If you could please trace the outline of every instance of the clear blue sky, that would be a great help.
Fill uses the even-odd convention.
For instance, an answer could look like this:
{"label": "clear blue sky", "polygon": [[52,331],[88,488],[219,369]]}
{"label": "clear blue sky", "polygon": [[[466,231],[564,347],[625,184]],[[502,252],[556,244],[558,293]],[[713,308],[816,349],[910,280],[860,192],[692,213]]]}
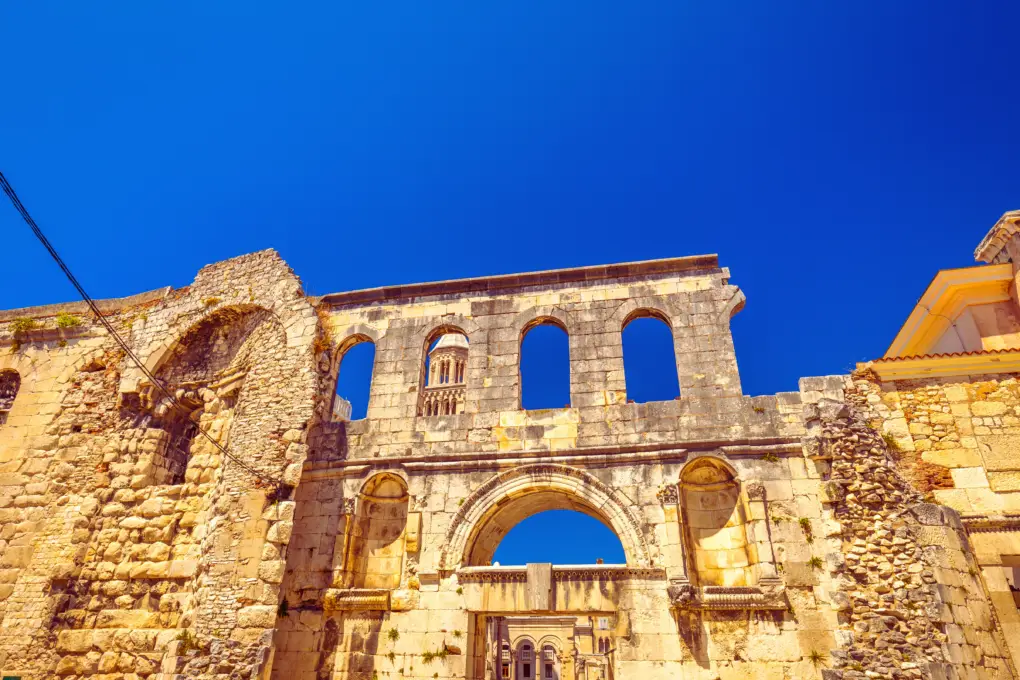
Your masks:
{"label": "clear blue sky", "polygon": [[[0,108],[0,166],[87,288],[97,297],[120,296],[165,285],[185,286],[205,263],[270,246],[279,250],[314,294],[394,283],[715,252],[747,295],[748,306],[733,322],[745,393],[758,394],[795,389],[797,376],[845,372],[854,362],[880,355],[936,269],[969,265],[975,244],[1003,211],[1020,207],[1020,59],[1014,35],[1020,16],[1017,2],[581,2],[504,2],[273,3],[225,1],[214,3],[5,3],[0,15],[0,51],[6,63],[4,104]],[[74,293],[7,206],[0,213],[5,236],[0,308],[70,300]]]}

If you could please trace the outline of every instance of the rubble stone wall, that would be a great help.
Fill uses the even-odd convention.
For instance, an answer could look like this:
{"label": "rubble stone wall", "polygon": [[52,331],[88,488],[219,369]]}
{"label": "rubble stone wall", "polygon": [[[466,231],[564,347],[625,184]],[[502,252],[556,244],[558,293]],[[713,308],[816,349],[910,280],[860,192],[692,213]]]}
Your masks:
{"label": "rubble stone wall", "polygon": [[[247,677],[268,663],[293,509],[290,487],[298,482],[310,431],[317,426],[322,378],[313,349],[319,323],[297,280],[275,253],[267,251],[206,267],[189,288],[107,306],[107,315],[131,349],[187,408],[180,414],[144,377],[105,330],[86,315],[58,308],[5,314],[9,350],[0,357],[0,366],[18,371],[23,383],[0,435],[2,536],[0,543],[0,666],[5,674],[24,678],[171,677],[179,673],[209,677]],[[175,431],[190,424],[202,429],[244,463],[227,460],[211,441],[184,430],[185,473],[171,484],[166,461]]]}

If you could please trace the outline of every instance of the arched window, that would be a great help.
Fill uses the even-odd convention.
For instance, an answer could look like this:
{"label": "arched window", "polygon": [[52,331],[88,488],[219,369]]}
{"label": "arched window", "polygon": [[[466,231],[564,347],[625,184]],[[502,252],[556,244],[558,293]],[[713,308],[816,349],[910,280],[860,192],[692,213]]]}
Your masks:
{"label": "arched window", "polygon": [[596,564],[599,560],[612,564],[624,564],[626,559],[621,542],[614,532],[595,517],[573,510],[549,510],[529,516],[512,527],[500,541],[492,560],[502,565],[521,565],[529,563],[546,562],[557,564]]}
{"label": "arched window", "polygon": [[11,370],[4,370],[0,372],[0,425],[5,424],[21,385],[20,375],[17,371]]}
{"label": "arched window", "polygon": [[534,650],[530,641],[523,641],[518,648],[518,667],[519,671],[517,675],[517,680],[535,680],[534,672],[535,668]]}
{"label": "arched window", "polygon": [[340,421],[360,420],[366,417],[370,396],[375,354],[375,345],[369,338],[362,336],[354,336],[343,343],[338,351],[341,355],[337,378],[336,394],[333,405],[333,419]]}
{"label": "arched window", "polygon": [[458,329],[448,328],[441,328],[431,334],[427,343],[419,393],[418,416],[453,415],[464,412],[468,354],[468,340],[466,335]]}
{"label": "arched window", "polygon": [[542,680],[558,680],[559,675],[558,668],[558,663],[559,659],[554,646],[550,644],[545,644],[542,649],[541,667],[543,668],[542,675]]}
{"label": "arched window", "polygon": [[634,314],[624,324],[622,335],[626,389],[628,400],[637,403],[672,400],[680,395],[676,358],[672,331],[667,321],[660,315],[642,311]]}
{"label": "arched window", "polygon": [[500,658],[501,672],[501,678],[504,680],[510,680],[511,656],[511,651],[509,642],[504,641],[501,645],[501,654]]}
{"label": "arched window", "polygon": [[570,407],[570,371],[569,338],[565,329],[557,322],[550,320],[543,320],[525,330],[521,340],[520,355],[521,407],[528,410]]}

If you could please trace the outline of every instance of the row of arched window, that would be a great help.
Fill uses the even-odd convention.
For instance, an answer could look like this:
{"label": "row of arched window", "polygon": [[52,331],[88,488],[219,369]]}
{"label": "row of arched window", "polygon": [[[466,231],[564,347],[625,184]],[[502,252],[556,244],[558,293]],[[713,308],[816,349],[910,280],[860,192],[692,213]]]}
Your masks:
{"label": "row of arched window", "polygon": [[[680,393],[672,329],[664,317],[657,314],[639,312],[629,317],[622,328],[624,375],[626,393],[630,402],[668,401],[679,397]],[[520,338],[520,402],[523,409],[529,410],[570,407],[571,403],[569,338],[566,328],[556,319],[544,318],[526,328]],[[463,389],[460,397],[438,397],[437,390],[464,385],[468,382],[467,361],[467,335],[457,329],[444,329],[433,334],[427,342],[419,387],[418,416],[455,414],[463,411]],[[364,336],[341,357],[336,393],[352,402],[352,420],[364,418],[367,411],[374,359],[374,344]],[[595,357],[593,361],[617,357],[608,355]]]}
{"label": "row of arched window", "polygon": [[500,658],[501,671],[500,675],[503,680],[539,680],[560,680],[560,672],[559,656],[555,647],[551,644],[543,644],[541,657],[537,659],[531,641],[525,640],[518,643],[517,654],[512,654],[509,641],[503,641],[500,646],[501,651]]}

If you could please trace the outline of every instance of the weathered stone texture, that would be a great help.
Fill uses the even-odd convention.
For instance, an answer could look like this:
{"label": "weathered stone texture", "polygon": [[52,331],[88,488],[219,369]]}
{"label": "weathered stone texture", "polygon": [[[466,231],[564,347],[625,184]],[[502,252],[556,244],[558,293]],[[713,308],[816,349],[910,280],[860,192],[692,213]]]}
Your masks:
{"label": "weathered stone texture", "polygon": [[[24,678],[228,678],[354,680],[501,677],[503,663],[544,673],[547,663],[562,678],[671,678],[950,677],[1011,678],[1020,618],[1004,610],[1008,587],[997,569],[1019,552],[998,524],[967,515],[981,503],[1004,513],[1019,493],[1013,453],[1020,430],[1020,393],[1013,376],[909,386],[880,384],[863,376],[802,379],[799,392],[753,397],[742,395],[729,323],[744,298],[711,256],[361,291],[310,299],[275,252],[261,252],[205,267],[191,286],[102,304],[132,351],[181,404],[171,404],[100,327],[85,317],[58,328],[53,317],[73,306],[0,313],[10,350],[0,357],[0,581],[0,672]],[[623,564],[492,566],[494,550],[513,525],[538,511],[575,509],[600,519],[620,537],[627,561]],[[680,397],[669,402],[629,403],[623,366],[622,327],[640,315],[661,318],[672,332]],[[570,336],[570,404],[529,412],[520,406],[520,348],[523,335],[537,323],[555,323]],[[426,353],[432,341],[451,331],[467,337],[466,368],[451,415],[421,415]],[[334,384],[344,351],[366,339],[377,344],[367,419],[332,423]],[[199,429],[241,461],[229,460]]]}

